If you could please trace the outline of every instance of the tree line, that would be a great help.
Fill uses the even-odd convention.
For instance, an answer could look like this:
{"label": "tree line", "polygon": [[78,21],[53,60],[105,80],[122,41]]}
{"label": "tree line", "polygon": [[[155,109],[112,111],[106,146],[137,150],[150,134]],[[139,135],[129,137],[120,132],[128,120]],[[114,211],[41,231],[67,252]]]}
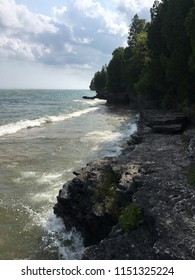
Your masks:
{"label": "tree line", "polygon": [[90,89],[97,91],[106,90],[114,97],[123,94],[128,94],[130,100],[137,98],[146,98],[154,101],[164,108],[176,108],[187,107],[195,103],[195,0],[165,0],[159,1],[155,0],[150,12],[151,16],[151,21],[147,23],[145,19],[140,19],[137,14],[133,18],[129,27],[127,42],[126,48],[120,47],[114,50],[112,54],[112,58],[108,65],[103,66],[101,70],[95,73],[90,85]]}

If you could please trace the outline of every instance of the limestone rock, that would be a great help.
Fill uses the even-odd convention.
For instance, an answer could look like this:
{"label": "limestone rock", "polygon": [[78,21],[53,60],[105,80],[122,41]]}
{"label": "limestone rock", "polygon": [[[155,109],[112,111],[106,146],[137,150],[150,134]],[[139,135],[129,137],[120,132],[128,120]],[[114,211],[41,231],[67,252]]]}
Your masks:
{"label": "limestone rock", "polygon": [[[189,184],[187,178],[190,166],[194,163],[195,139],[195,132],[194,128],[187,129],[183,134],[171,132],[161,134],[155,132],[151,129],[158,125],[163,127],[182,125],[182,131],[186,126],[186,119],[177,114],[166,113],[150,110],[141,113],[138,134],[132,135],[129,144],[118,157],[106,158],[92,162],[85,167],[75,173],[76,177],[71,181],[66,183],[59,193],[58,202],[54,208],[55,213],[63,218],[65,223],[69,228],[75,227],[82,233],[86,247],[83,254],[83,259],[186,259],[195,259],[195,188]],[[126,235],[122,233],[118,218],[114,210],[124,208],[131,203],[135,203],[140,206],[143,212],[143,223]],[[107,177],[111,179],[105,181]],[[102,192],[107,195],[102,196]]]}

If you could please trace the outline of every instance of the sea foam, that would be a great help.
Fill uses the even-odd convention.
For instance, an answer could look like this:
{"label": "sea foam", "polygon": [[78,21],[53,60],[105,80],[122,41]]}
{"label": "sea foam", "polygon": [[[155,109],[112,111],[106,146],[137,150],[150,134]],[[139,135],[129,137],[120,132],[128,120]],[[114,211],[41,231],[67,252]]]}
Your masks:
{"label": "sea foam", "polygon": [[21,120],[14,123],[10,123],[2,126],[0,126],[0,137],[5,135],[12,134],[13,134],[23,129],[31,128],[36,127],[40,127],[40,126],[45,124],[54,122],[67,120],[73,118],[80,117],[81,115],[89,113],[95,111],[99,109],[98,107],[91,107],[93,108],[89,108],[85,109],[70,113],[71,114],[63,114],[56,116],[43,116],[39,118],[32,120]]}
{"label": "sea foam", "polygon": [[59,217],[57,218],[51,211],[47,211],[49,212],[45,213],[44,217],[40,218],[40,224],[44,230],[46,232],[45,233],[42,238],[43,245],[44,249],[44,251],[51,251],[55,248],[56,251],[57,249],[59,259],[71,260],[72,259],[80,259],[84,248],[83,244],[83,240],[80,234],[74,229],[70,230],[72,231],[67,231],[64,224],[63,220]]}
{"label": "sea foam", "polygon": [[90,106],[94,106],[106,104],[107,101],[102,99],[94,98],[96,99],[85,99],[79,100],[81,99],[77,100],[74,100],[74,102],[77,102],[90,105]]}

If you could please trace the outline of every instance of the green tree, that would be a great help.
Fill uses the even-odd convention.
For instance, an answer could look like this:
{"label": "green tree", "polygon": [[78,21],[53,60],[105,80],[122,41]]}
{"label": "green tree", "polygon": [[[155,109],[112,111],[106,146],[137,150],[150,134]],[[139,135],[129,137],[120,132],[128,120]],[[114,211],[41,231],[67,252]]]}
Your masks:
{"label": "green tree", "polygon": [[131,24],[129,28],[128,38],[127,39],[127,43],[129,47],[135,47],[137,43],[137,35],[142,32],[144,31],[146,24],[146,20],[144,19],[139,19],[138,15],[136,14],[133,18]]}
{"label": "green tree", "polygon": [[160,1],[156,0],[155,0],[153,5],[151,9],[150,8],[151,20],[152,23],[157,19],[158,15]]}
{"label": "green tree", "polygon": [[151,59],[150,64],[140,82],[139,86],[142,91],[151,98],[157,100],[157,102],[161,102],[161,100],[168,86],[167,84],[165,72],[161,62],[161,57],[163,54],[167,54],[167,51],[165,39],[163,37],[161,32],[163,24],[163,19],[165,15],[166,5],[159,1],[155,1],[152,8],[150,9],[151,17],[151,23],[148,29],[148,47]]}
{"label": "green tree", "polygon": [[191,83],[188,61],[192,51],[189,37],[186,31],[185,24],[186,18],[190,10],[194,5],[194,0],[182,1],[184,0],[172,0],[167,2],[167,7],[163,22],[162,31],[162,35],[165,40],[168,53],[163,53],[161,62],[165,71],[166,79],[169,84],[169,90],[168,94],[165,98],[169,97],[168,100],[173,100],[173,105],[180,104],[185,100],[189,99],[189,95],[191,95],[190,85]]}
{"label": "green tree", "polygon": [[101,88],[106,86],[110,93],[115,97],[120,93],[128,93],[130,97],[137,98],[137,95],[145,95],[146,98],[152,99],[166,108],[177,108],[188,105],[195,102],[195,96],[194,92],[195,84],[195,0],[155,0],[151,10],[151,22],[147,23],[144,19],[139,19],[137,13],[133,18],[129,30],[127,41],[128,46],[125,48],[118,48],[113,52],[111,60],[106,71],[97,72],[94,77],[91,83],[91,87],[96,87]]}
{"label": "green tree", "polygon": [[127,40],[128,46],[125,50],[124,55],[125,66],[124,64],[125,71],[124,69],[125,77],[125,90],[129,93],[130,97],[135,96],[136,94],[135,85],[138,81],[142,72],[145,67],[146,61],[148,59],[147,36],[147,30],[149,25],[147,24],[145,19],[140,19],[137,14],[133,17],[129,30],[129,32]]}
{"label": "green tree", "polygon": [[185,26],[186,26],[187,34],[189,35],[191,43],[192,50],[191,55],[189,59],[189,66],[191,71],[195,73],[195,7],[194,7],[192,8],[191,8],[186,19]]}
{"label": "green tree", "polygon": [[[192,94],[192,79],[190,76],[188,62],[191,51],[191,47],[188,34],[186,33],[185,24],[186,18],[193,5],[194,0],[189,0],[185,1],[181,0],[163,0],[162,2],[155,1],[151,11],[151,24],[148,31],[148,45],[151,56],[151,62],[147,72],[148,79],[153,79],[153,86],[156,96],[153,98],[159,99],[165,107],[174,107],[178,104],[180,104]],[[152,80],[150,81],[146,79],[147,84],[151,84]]]}
{"label": "green tree", "polygon": [[112,54],[112,58],[108,65],[107,69],[108,77],[108,81],[107,85],[109,92],[113,93],[114,94],[124,92],[124,48],[120,47],[116,49],[115,49],[113,53]]}
{"label": "green tree", "polygon": [[147,44],[147,32],[141,32],[137,35],[137,39],[136,45],[135,47],[131,49],[131,53],[128,59],[128,62],[126,66],[126,81],[125,86],[126,84],[126,89],[129,93],[131,97],[137,93],[135,86],[136,84],[144,73],[144,71],[150,60]]}
{"label": "green tree", "polygon": [[107,65],[103,66],[101,71],[96,72],[94,76],[91,81],[90,86],[89,86],[91,90],[95,90],[98,91],[105,88],[107,84],[107,66],[105,66]]}
{"label": "green tree", "polygon": [[91,81],[89,86],[90,90],[95,91],[95,86],[94,79],[95,81],[94,76]]}

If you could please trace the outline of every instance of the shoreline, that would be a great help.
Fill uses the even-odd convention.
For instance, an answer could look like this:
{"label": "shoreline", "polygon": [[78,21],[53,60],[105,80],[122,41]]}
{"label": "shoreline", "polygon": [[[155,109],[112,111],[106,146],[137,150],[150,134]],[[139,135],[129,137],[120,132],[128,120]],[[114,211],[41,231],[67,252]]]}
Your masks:
{"label": "shoreline", "polygon": [[195,151],[195,128],[186,128],[186,119],[178,113],[169,113],[156,110],[144,110],[141,114],[138,126],[138,132],[131,136],[126,147],[118,157],[107,157],[90,162],[86,167],[74,172],[75,178],[65,184],[59,192],[54,210],[55,214],[63,218],[66,228],[70,230],[74,226],[80,231],[83,237],[85,248],[82,259],[169,259],[195,259],[195,206],[195,188],[189,184],[188,180],[190,169],[194,165]]}

